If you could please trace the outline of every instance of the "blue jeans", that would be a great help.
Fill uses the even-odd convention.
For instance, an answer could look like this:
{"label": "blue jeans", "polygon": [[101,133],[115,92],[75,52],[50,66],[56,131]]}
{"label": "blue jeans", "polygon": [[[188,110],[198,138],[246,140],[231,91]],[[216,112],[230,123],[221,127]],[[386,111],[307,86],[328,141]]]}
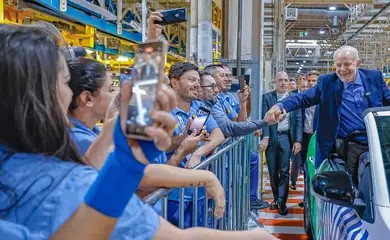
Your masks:
{"label": "blue jeans", "polygon": [[[178,201],[174,201],[168,200],[168,221],[174,225],[179,227],[180,212],[179,211],[179,203]],[[189,228],[193,226],[192,217],[193,206],[193,202],[185,202],[184,205],[184,228]],[[200,199],[202,200],[198,200],[197,222],[197,226],[203,227],[202,226],[206,227],[204,224],[204,199]],[[208,222],[208,226],[211,227],[211,219],[209,216]],[[212,202],[208,199],[209,206],[210,208],[210,204]]]}

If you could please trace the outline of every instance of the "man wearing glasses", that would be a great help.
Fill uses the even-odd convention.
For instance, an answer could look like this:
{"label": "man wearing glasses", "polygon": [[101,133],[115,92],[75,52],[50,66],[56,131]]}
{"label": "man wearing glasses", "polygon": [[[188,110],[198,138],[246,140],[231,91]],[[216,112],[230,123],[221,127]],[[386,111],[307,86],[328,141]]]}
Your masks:
{"label": "man wearing glasses", "polygon": [[[219,126],[225,137],[235,137],[247,135],[273,123],[268,123],[261,120],[251,121],[240,121],[236,122],[232,119],[236,119],[238,115],[235,109],[226,101],[221,101],[218,84],[215,78],[219,78],[223,84],[224,78],[221,77],[223,69],[221,65],[213,65],[213,67],[207,67],[208,70],[213,69],[215,70],[211,73],[206,70],[201,73],[201,81],[202,95],[200,96],[203,100],[204,104],[209,108],[213,117]],[[258,165],[259,163],[257,154],[251,152],[250,157],[250,170],[251,168],[250,177],[251,175],[250,184],[250,199],[251,209],[257,210],[267,208],[269,204],[257,198],[258,178]]]}
{"label": "man wearing glasses", "polygon": [[[265,119],[274,120],[274,114],[283,111],[289,112],[298,109],[307,108],[319,104],[319,124],[316,130],[316,154],[315,165],[317,169],[325,158],[327,158],[332,149],[334,149],[339,152],[347,135],[356,130],[365,130],[363,118],[363,113],[367,108],[385,106],[390,104],[390,93],[380,71],[360,69],[360,62],[357,49],[350,46],[344,46],[334,51],[334,57],[336,69],[336,73],[324,75],[320,76],[316,85],[306,91],[289,97],[272,107],[267,113]],[[348,150],[348,156],[346,160],[348,170],[353,176],[357,176],[358,160],[358,156],[363,152],[368,151],[366,146],[359,144],[354,144]]]}

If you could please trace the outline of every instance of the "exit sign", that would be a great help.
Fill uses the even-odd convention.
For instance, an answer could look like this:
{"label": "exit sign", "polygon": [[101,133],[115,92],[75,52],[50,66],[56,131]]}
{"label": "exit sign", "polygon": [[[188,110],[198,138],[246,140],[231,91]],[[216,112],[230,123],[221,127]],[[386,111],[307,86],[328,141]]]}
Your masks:
{"label": "exit sign", "polygon": [[305,37],[308,36],[308,32],[299,32],[299,36],[301,37]]}

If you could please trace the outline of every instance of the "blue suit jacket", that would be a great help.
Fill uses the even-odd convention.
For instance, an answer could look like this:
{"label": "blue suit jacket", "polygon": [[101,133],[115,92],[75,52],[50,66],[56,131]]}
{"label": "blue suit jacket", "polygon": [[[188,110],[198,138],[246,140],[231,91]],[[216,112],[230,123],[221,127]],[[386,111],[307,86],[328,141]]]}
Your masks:
{"label": "blue suit jacket", "polygon": [[[290,119],[290,135],[292,143],[297,142],[302,142],[302,111],[294,111],[289,115]],[[263,95],[263,108],[262,106],[263,114],[263,118],[270,108],[277,103],[277,96],[276,91],[272,91],[267,93]],[[263,133],[262,137],[269,137],[270,139],[270,145],[274,143],[275,142],[273,141],[277,139],[277,124],[269,126],[263,127]],[[290,93],[290,97],[297,94]]]}
{"label": "blue suit jacket", "polygon": [[[311,88],[304,92],[290,96],[282,101],[283,108],[288,112],[302,108],[306,108],[318,104],[319,118],[319,124],[317,128],[316,139],[316,157],[315,166],[319,167],[323,160],[327,158],[335,142],[339,128],[340,120],[340,114],[338,110],[341,104],[342,94],[344,87],[343,83],[334,72],[333,74],[321,75],[319,78],[315,87]],[[390,105],[390,93],[384,80],[381,71],[373,70],[358,69],[361,78],[364,86],[366,99],[367,98],[369,107],[377,107]]]}

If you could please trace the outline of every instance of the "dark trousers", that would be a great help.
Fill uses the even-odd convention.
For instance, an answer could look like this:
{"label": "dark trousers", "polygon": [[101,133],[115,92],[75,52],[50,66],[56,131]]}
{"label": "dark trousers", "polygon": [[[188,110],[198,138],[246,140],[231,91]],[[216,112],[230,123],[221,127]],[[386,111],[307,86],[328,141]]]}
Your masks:
{"label": "dark trousers", "polygon": [[279,200],[280,203],[286,203],[288,198],[289,172],[289,161],[291,153],[291,145],[289,135],[286,134],[282,135],[278,135],[276,139],[273,139],[271,144],[267,149],[266,153],[267,159],[267,164],[269,172],[271,186],[274,198],[274,200]]}
{"label": "dark trousers", "polygon": [[345,157],[343,152],[344,148],[344,140],[342,139],[336,139],[335,145],[336,151],[340,157],[341,155],[344,160],[347,168],[352,177],[352,179],[355,185],[358,185],[358,177],[359,159],[360,155],[368,151],[368,146],[353,142],[349,142],[348,145],[347,159],[344,159]]}
{"label": "dark trousers", "polygon": [[303,137],[301,153],[301,169],[304,169],[304,165],[307,159],[307,154],[309,146],[310,141],[313,134],[305,133],[303,133]]}
{"label": "dark trousers", "polygon": [[291,154],[292,165],[291,166],[291,184],[294,185],[296,184],[299,173],[301,169],[301,165],[302,159],[301,152],[296,155]]}

